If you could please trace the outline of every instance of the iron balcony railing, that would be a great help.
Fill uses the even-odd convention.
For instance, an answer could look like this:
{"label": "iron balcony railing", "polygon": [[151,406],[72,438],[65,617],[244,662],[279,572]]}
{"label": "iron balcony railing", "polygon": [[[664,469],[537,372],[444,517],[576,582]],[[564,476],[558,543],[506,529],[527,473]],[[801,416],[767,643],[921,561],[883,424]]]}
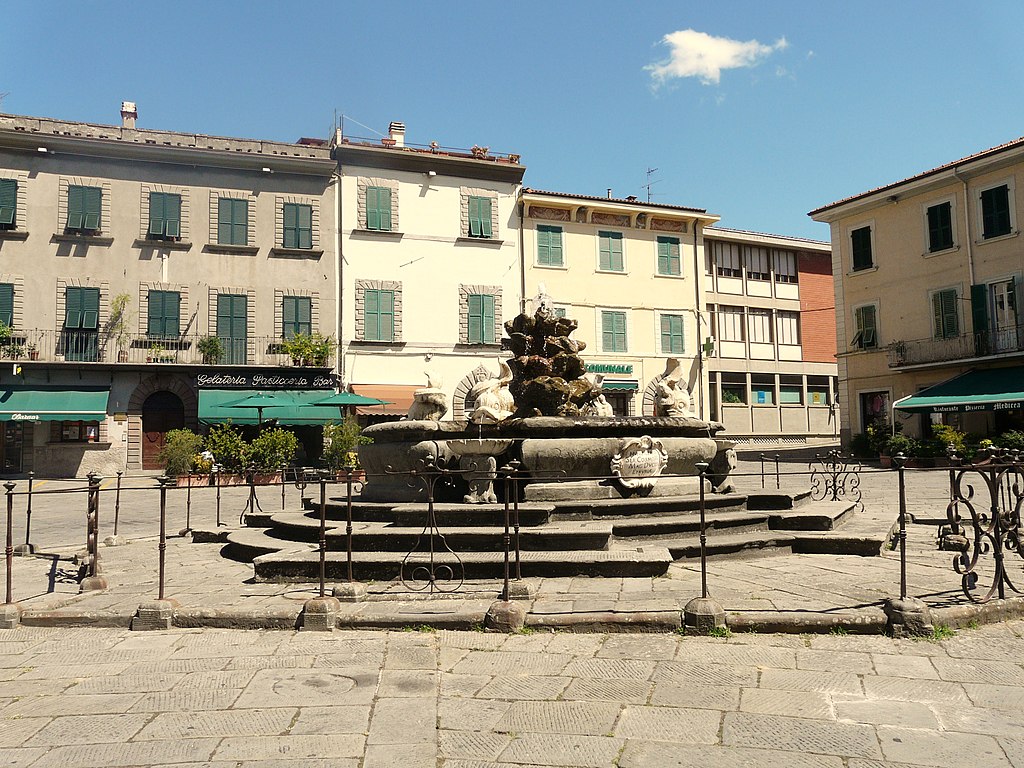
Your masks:
{"label": "iron balcony railing", "polygon": [[143,364],[230,365],[326,367],[331,364],[332,356],[307,359],[295,358],[285,352],[281,337],[252,336],[241,339],[220,338],[220,355],[211,355],[200,342],[203,336],[191,335],[169,337],[132,334],[119,337],[105,335],[103,331],[38,329],[13,329],[9,337],[0,339],[0,359],[19,361]]}
{"label": "iron balcony railing", "polygon": [[948,362],[1024,351],[1024,326],[1019,325],[996,330],[989,330],[978,333],[970,333],[948,338],[934,338],[892,342],[888,348],[888,366],[894,368],[937,362]]}

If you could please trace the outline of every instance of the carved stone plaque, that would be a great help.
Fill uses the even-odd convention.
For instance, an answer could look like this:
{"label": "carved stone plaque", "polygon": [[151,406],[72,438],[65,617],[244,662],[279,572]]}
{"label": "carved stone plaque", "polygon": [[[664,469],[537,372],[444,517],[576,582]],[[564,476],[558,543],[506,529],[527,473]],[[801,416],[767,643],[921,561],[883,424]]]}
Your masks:
{"label": "carved stone plaque", "polygon": [[657,478],[666,468],[668,461],[668,455],[661,442],[645,435],[639,438],[630,438],[623,441],[619,451],[611,460],[611,472],[619,478],[619,482],[626,488],[633,489],[651,490],[655,485]]}

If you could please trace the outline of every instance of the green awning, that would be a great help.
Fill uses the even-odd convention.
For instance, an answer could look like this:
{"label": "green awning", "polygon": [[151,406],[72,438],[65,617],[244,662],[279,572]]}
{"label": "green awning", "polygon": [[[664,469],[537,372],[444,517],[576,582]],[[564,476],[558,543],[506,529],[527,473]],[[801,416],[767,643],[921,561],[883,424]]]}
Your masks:
{"label": "green awning", "polygon": [[[314,403],[322,401],[331,394],[332,390],[274,390],[273,394],[286,401],[286,405],[262,408],[264,423],[275,420],[281,425],[317,425],[340,420],[340,412],[332,412],[331,408],[311,407]],[[198,416],[200,421],[207,423],[219,423],[229,421],[241,425],[258,425],[258,412],[256,408],[227,407],[227,403],[236,403],[247,395],[245,390],[199,389]]]}
{"label": "green awning", "polygon": [[109,387],[77,386],[72,388],[23,385],[10,385],[0,388],[0,421],[102,421],[106,418]]}
{"label": "green awning", "polygon": [[981,411],[1024,410],[1024,366],[970,371],[923,390],[893,404],[896,410],[923,413],[963,413]]}
{"label": "green awning", "polygon": [[605,390],[620,391],[634,391],[638,389],[638,382],[635,380],[614,380],[604,379],[601,384],[601,388]]}

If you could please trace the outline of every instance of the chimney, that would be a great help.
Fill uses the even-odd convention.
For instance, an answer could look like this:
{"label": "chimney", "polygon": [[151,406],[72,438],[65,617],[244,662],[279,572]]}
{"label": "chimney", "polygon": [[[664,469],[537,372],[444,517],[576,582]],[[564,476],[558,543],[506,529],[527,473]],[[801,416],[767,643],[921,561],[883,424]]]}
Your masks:
{"label": "chimney", "polygon": [[392,121],[389,126],[389,136],[394,142],[394,146],[398,147],[402,147],[406,146],[404,141],[406,128],[403,122]]}
{"label": "chimney", "polygon": [[135,129],[138,115],[136,104],[130,101],[123,101],[121,105],[122,128],[127,129]]}
{"label": "chimney", "polygon": [[612,188],[607,188],[607,198],[610,199],[612,198]]}

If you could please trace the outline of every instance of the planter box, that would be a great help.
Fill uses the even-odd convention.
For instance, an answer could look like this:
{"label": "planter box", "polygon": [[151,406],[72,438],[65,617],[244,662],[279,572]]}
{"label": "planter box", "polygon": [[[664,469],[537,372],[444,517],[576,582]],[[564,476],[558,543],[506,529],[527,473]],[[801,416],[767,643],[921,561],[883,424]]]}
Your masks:
{"label": "planter box", "polygon": [[[353,483],[364,483],[366,478],[366,473],[364,469],[357,469],[352,471],[352,479]],[[335,480],[344,483],[347,481],[347,475],[345,470],[335,470]]]}
{"label": "planter box", "polygon": [[188,487],[186,486],[196,487],[209,486],[211,483],[211,478],[209,475],[201,474],[194,474],[192,475],[178,476],[176,479],[177,483],[177,487]]}
{"label": "planter box", "polygon": [[213,484],[223,486],[234,486],[246,484],[245,478],[241,474],[233,473],[218,473],[214,474],[215,480]]}
{"label": "planter box", "polygon": [[254,482],[256,485],[281,484],[281,471],[276,472],[258,472],[254,473]]}

